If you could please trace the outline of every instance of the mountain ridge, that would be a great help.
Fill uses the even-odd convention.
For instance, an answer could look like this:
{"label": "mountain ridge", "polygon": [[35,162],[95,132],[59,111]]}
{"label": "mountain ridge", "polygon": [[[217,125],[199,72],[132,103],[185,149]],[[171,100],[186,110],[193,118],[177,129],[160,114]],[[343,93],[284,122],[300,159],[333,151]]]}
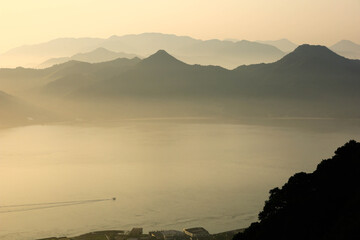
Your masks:
{"label": "mountain ridge", "polygon": [[256,41],[258,42],[271,45],[276,47],[282,51],[286,53],[292,52],[298,45],[285,38],[281,38],[283,39],[275,40],[266,40],[264,41],[260,40]]}
{"label": "mountain ridge", "polygon": [[[31,76],[40,83],[32,88],[42,88],[42,92],[48,97],[56,97],[74,103],[81,101],[84,105],[99,104],[104,101],[116,103],[125,98],[132,101],[151,103],[168,101],[173,102],[191,102],[195,105],[212,102],[214,107],[206,105],[207,109],[214,109],[231,114],[254,114],[261,115],[318,116],[323,117],[344,116],[359,117],[360,113],[355,107],[356,103],[360,103],[360,61],[347,59],[322,46],[302,45],[295,50],[276,62],[264,64],[246,65],[230,70],[217,66],[191,65],[183,62],[174,57],[164,50],[159,50],[145,59],[119,59],[107,62],[91,64],[73,61],[42,70],[26,69],[0,70],[0,83],[3,83],[2,76],[22,76],[24,83],[32,83],[27,78]],[[197,110],[201,109],[206,106],[202,105]]]}
{"label": "mountain ridge", "polygon": [[142,34],[135,34],[120,36],[113,36],[106,39],[90,38],[72,38],[56,39],[45,43],[28,46],[19,47],[0,55],[2,65],[16,63],[16,59],[21,59],[16,65],[28,66],[38,60],[37,66],[50,58],[76,55],[80,52],[85,52],[92,51],[97,48],[102,47],[114,52],[125,52],[142,56],[147,56],[160,49],[168,51],[181,60],[191,64],[197,63],[208,65],[220,65],[228,68],[232,68],[242,64],[246,64],[262,62],[270,62],[280,59],[285,53],[273,46],[249,41],[239,41],[235,43],[229,41],[215,40],[200,40],[185,36],[178,36],[169,34],[153,33],[144,33]]}
{"label": "mountain ridge", "polygon": [[340,54],[341,55],[351,59],[360,59],[360,45],[353,42],[349,40],[342,40],[338,42],[330,47],[330,49]]}
{"label": "mountain ridge", "polygon": [[100,48],[97,48],[92,51],[84,53],[78,53],[70,57],[52,58],[40,64],[37,68],[45,68],[50,67],[54,65],[64,63],[68,61],[73,60],[91,63],[97,63],[110,61],[114,60],[118,58],[131,58],[138,57],[137,55],[120,52],[114,52],[102,47],[98,47]]}

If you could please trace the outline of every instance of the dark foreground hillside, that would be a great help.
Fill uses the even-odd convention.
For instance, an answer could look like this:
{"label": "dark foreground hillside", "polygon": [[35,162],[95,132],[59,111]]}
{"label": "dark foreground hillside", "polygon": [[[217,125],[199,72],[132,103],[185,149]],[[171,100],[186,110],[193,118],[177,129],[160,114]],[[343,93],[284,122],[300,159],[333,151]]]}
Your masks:
{"label": "dark foreground hillside", "polygon": [[242,233],[235,235],[234,240],[277,239],[277,240],[288,239],[360,239],[360,188],[359,184],[360,180],[360,143],[356,142],[352,140],[336,150],[335,155],[331,159],[323,160],[314,172],[309,174],[301,172],[294,175],[289,180],[281,189],[275,188],[271,190],[269,200],[266,201],[263,211],[259,213],[259,222],[254,223]]}

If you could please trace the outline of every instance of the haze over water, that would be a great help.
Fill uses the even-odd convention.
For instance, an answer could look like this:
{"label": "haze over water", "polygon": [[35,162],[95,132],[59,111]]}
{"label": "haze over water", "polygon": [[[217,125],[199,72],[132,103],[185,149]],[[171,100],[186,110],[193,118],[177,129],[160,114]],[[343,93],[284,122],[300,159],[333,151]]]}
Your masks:
{"label": "haze over water", "polygon": [[[130,1],[108,0],[13,0],[0,2],[0,27],[2,35],[0,43],[0,240],[31,240],[65,236],[70,238],[95,231],[143,229],[144,234],[158,230],[182,230],[186,228],[201,227],[218,236],[200,236],[214,240],[281,239],[360,239],[349,235],[358,234],[360,189],[355,183],[359,181],[360,140],[360,57],[360,0],[291,0],[241,0],[210,1],[206,0],[134,0]],[[134,238],[133,234],[125,234],[121,240],[152,240],[153,236]],[[185,232],[181,238],[194,240],[194,236]],[[120,237],[103,234],[99,239]],[[300,172],[315,172],[311,174],[295,174]],[[164,240],[170,238],[164,233]]]}
{"label": "haze over water", "polygon": [[54,208],[20,212],[4,212],[0,207],[0,239],[29,239],[53,236],[69,236],[96,230],[113,229],[129,229],[136,226],[144,227],[144,231],[164,229],[181,229],[187,227],[203,226],[212,233],[245,227],[257,219],[257,215],[268,196],[268,190],[281,185],[293,174],[300,171],[313,171],[320,160],[331,157],[335,149],[350,139],[359,139],[360,130],[358,126],[340,130],[336,124],[325,131],[316,131],[309,129],[237,124],[182,121],[153,121],[125,121],[109,126],[67,126],[63,125],[33,126],[5,129],[0,130],[0,206],[20,204],[97,199],[116,197],[117,201],[107,201]]}

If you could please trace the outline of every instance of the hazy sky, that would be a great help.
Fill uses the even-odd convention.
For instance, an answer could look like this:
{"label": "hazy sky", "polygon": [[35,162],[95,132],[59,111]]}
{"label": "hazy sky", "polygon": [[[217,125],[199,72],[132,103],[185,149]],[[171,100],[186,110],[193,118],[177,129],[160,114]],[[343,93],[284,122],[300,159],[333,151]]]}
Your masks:
{"label": "hazy sky", "polygon": [[60,37],[108,37],[112,35],[122,35],[131,33],[154,32],[172,33],[179,35],[188,35],[196,38],[205,39],[217,38],[221,39],[232,38],[252,40],[270,40],[282,38],[287,38],[297,43],[307,43],[331,45],[340,40],[347,39],[360,43],[360,0],[199,0],[10,0],[0,0],[0,27],[1,31],[0,52],[4,52],[10,48],[26,44],[38,43]]}

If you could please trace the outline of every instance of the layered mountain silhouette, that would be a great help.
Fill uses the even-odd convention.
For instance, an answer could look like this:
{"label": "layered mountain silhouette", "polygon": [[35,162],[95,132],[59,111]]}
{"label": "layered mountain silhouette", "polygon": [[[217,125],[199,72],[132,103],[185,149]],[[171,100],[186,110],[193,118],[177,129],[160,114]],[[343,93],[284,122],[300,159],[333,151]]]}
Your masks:
{"label": "layered mountain silhouette", "polygon": [[250,103],[255,100],[252,111],[264,112],[264,109],[272,114],[318,116],[345,116],[360,114],[354,108],[359,99],[358,92],[360,88],[360,62],[347,59],[336,54],[325,47],[319,46],[302,45],[294,51],[275,63],[246,66],[240,67],[232,71],[220,67],[212,66],[189,65],[178,60],[162,50],[141,61],[131,69],[121,74],[78,89],[69,95],[86,98],[97,97],[128,97],[141,98],[148,97],[162,99],[176,99],[176,100],[205,98],[217,102],[221,107],[225,107],[224,99],[231,99],[238,102],[239,106],[246,101]]}
{"label": "layered mountain silhouette", "polygon": [[[240,65],[246,64],[267,63],[277,61],[287,53],[292,51],[298,46],[287,39],[268,41],[259,41],[253,42],[242,40],[200,40],[185,36],[178,36],[170,34],[152,33],[145,33],[120,36],[113,36],[106,39],[96,38],[61,38],[34,45],[28,45],[16,48],[0,55],[0,67],[15,67],[19,66],[28,67],[46,67],[69,60],[74,60],[83,61],[92,63],[104,60],[111,60],[115,57],[113,53],[105,53],[104,49],[113,52],[131,54],[118,55],[117,57],[125,57],[130,58],[135,56],[149,56],[159,49],[163,49],[171,53],[177,58],[190,64],[217,65],[231,69]],[[351,59],[359,59],[359,45],[347,40],[344,40],[330,47],[334,52]],[[102,57],[95,57],[90,55],[97,56],[96,52],[102,52]],[[68,56],[74,56],[69,59]],[[90,54],[93,50],[95,53]]]}
{"label": "layered mountain silhouette", "polygon": [[[360,73],[360,62],[347,59],[336,54],[325,47],[319,46],[302,45],[294,51],[275,63],[243,66],[231,71],[215,66],[203,66],[186,64],[178,60],[162,50],[141,61],[131,70],[113,79],[109,79],[101,82],[95,88],[108,89],[117,94],[127,91],[126,86],[135,85],[130,88],[134,90],[142,88],[149,91],[156,91],[167,92],[171,91],[186,94],[191,92],[195,95],[201,93],[215,96],[220,94],[235,97],[243,94],[254,97],[266,95],[276,97],[311,97],[315,98],[323,94],[334,97],[339,96],[356,97],[356,90],[360,87],[358,78]],[[116,83],[119,89],[115,92],[116,88],[111,85]],[[164,85],[159,84],[161,78]],[[188,89],[187,93],[181,86]]]}
{"label": "layered mountain silhouette", "polygon": [[339,42],[330,47],[330,49],[343,56],[352,59],[360,59],[360,45],[355,43],[348,40],[343,40]]}
{"label": "layered mountain silhouette", "polygon": [[215,66],[211,66],[189,65],[175,58],[163,50],[159,50],[154,54],[143,60],[127,71],[119,75],[100,81],[85,88],[79,89],[71,95],[80,97],[89,98],[96,95],[98,98],[105,97],[111,97],[115,98],[122,97],[142,98],[147,97],[162,99],[167,98],[179,100],[191,97],[192,98],[222,96],[227,93],[223,90],[228,89],[229,85],[220,83],[224,77],[229,80],[231,79],[231,71]]}
{"label": "layered mountain silhouette", "polygon": [[287,39],[278,39],[280,40],[275,40],[259,41],[261,40],[257,41],[257,42],[274,46],[281,50],[282,51],[286,53],[293,52],[291,51],[295,50],[298,45],[292,42]]}
{"label": "layered mountain silhouette", "polygon": [[335,154],[332,158],[322,161],[313,173],[298,173],[291,177],[285,185],[281,188],[275,188],[270,191],[270,197],[265,203],[263,210],[259,213],[259,222],[254,223],[242,233],[235,236],[233,240],[288,239],[315,239],[358,239],[360,236],[359,230],[360,220],[360,209],[359,205],[360,197],[360,188],[357,186],[360,179],[360,143],[353,140],[336,150]]}
{"label": "layered mountain silhouette", "polygon": [[[137,58],[129,59],[118,59],[107,62],[93,64],[76,61],[71,61],[44,69],[27,69],[21,68],[0,70],[0,82],[4,87],[13,84],[13,88],[25,85],[30,89],[37,89],[45,96],[50,97],[54,96],[75,103],[81,101],[83,106],[99,104],[105,99],[116,107],[124,98],[128,101],[138,101],[149,105],[152,101],[166,105],[175,112],[184,101],[188,104],[184,111],[192,106],[197,106],[196,113],[201,114],[205,106],[207,114],[212,111],[216,114],[270,116],[343,117],[360,117],[360,112],[357,106],[360,102],[360,61],[347,59],[335,53],[323,46],[301,45],[292,52],[276,62],[267,64],[244,65],[232,70],[214,66],[190,65],[179,60],[163,49],[142,60]],[[177,103],[170,107],[170,102]],[[166,114],[165,109],[161,114]]]}
{"label": "layered mountain silhouette", "polygon": [[[35,45],[25,46],[13,49],[1,55],[1,59],[0,66],[8,66],[15,67],[19,66],[30,67],[35,67],[47,60],[51,58],[61,58],[56,60],[51,60],[50,64],[55,62],[59,63],[65,60],[64,56],[71,56],[79,53],[92,51],[98,48],[104,48],[116,52],[124,52],[138,55],[139,56],[147,56],[155,52],[160,49],[170,52],[179,59],[188,63],[196,63],[206,65],[220,65],[229,68],[233,68],[242,64],[248,64],[275,61],[283,57],[285,53],[273,46],[256,42],[242,41],[234,42],[230,41],[210,40],[204,41],[184,36],[179,36],[167,34],[153,33],[145,33],[136,35],[114,36],[107,39],[89,38],[78,38],[80,39],[66,38],[53,40],[45,43]],[[78,56],[72,59],[84,61],[84,56]]]}
{"label": "layered mountain silhouette", "polygon": [[139,58],[128,59],[126,58],[120,58],[115,60],[107,62],[93,64],[75,61],[68,62],[63,64],[52,67],[46,70],[52,72],[45,77],[49,80],[43,88],[43,93],[64,96],[70,94],[78,89],[99,83],[107,79],[117,76],[126,71],[132,68],[141,61]]}
{"label": "layered mountain silhouette", "polygon": [[154,54],[143,60],[140,65],[147,68],[156,70],[160,68],[165,70],[170,68],[170,69],[175,67],[176,68],[180,66],[186,66],[188,65],[184,63],[171,55],[164,50],[159,50]]}
{"label": "layered mountain silhouette", "polygon": [[13,69],[0,69],[0,83],[3,89],[13,92],[18,92],[21,94],[25,91],[40,90],[49,86],[49,90],[59,84],[59,89],[52,92],[55,94],[59,91],[62,80],[68,79],[68,87],[71,89],[77,89],[79,82],[83,82],[89,84],[94,81],[106,79],[112,76],[117,75],[138,63],[140,59],[136,57],[132,59],[122,58],[116,59],[112,61],[92,64],[73,60],[44,69],[35,69],[21,68],[21,67]]}
{"label": "layered mountain silhouette", "polygon": [[85,53],[79,53],[71,57],[53,58],[46,61],[39,65],[38,68],[47,68],[52,66],[58,64],[64,63],[71,60],[84,62],[93,63],[97,63],[109,61],[114,60],[118,58],[133,58],[138,57],[134,54],[129,54],[120,52],[116,52],[110,51],[104,48],[100,47],[101,48],[98,48],[93,51]]}
{"label": "layered mountain silhouette", "polygon": [[359,66],[360,61],[356,60],[350,60],[338,55],[327,48],[323,46],[301,45],[292,52],[275,63],[249,66],[243,66],[235,69],[242,78],[250,79],[258,79],[254,85],[273,88],[274,93],[278,96],[286,95],[300,98],[320,96],[324,94],[329,97],[344,96],[351,96],[356,97],[357,93],[350,88],[358,89],[360,83],[358,79],[360,72]]}
{"label": "layered mountain silhouette", "polygon": [[105,39],[93,38],[59,38],[48,42],[32,45],[26,45],[12,49],[0,55],[1,56],[0,67],[16,67],[20,66],[27,67],[36,67],[43,62],[51,58],[61,57],[66,56],[71,56],[78,53],[91,51],[97,48]]}

